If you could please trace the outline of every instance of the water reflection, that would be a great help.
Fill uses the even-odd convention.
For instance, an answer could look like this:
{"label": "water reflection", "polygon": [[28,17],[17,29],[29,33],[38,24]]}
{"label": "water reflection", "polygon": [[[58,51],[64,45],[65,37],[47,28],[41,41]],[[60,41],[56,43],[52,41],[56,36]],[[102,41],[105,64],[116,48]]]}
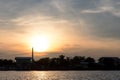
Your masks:
{"label": "water reflection", "polygon": [[37,72],[39,71],[33,71],[32,74],[33,77],[34,75],[35,80],[39,80],[43,79],[47,80],[47,75],[45,71]]}
{"label": "water reflection", "polygon": [[120,71],[0,71],[0,80],[120,80]]}

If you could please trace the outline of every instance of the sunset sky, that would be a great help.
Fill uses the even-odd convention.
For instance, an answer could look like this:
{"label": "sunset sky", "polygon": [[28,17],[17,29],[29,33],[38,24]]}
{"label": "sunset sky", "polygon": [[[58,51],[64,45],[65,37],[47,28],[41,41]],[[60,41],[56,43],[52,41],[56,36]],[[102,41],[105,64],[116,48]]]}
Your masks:
{"label": "sunset sky", "polygon": [[35,55],[37,57],[53,56],[57,56],[61,54],[63,54],[67,56],[76,56],[74,55],[85,56],[97,57],[106,56],[120,56],[120,0],[0,0],[0,58],[10,58],[14,59],[14,57],[19,56],[30,56],[31,54],[32,40],[36,41],[37,40],[36,36],[40,38],[43,37],[41,42],[40,43],[43,48],[45,46],[44,50],[40,52],[36,52]]}

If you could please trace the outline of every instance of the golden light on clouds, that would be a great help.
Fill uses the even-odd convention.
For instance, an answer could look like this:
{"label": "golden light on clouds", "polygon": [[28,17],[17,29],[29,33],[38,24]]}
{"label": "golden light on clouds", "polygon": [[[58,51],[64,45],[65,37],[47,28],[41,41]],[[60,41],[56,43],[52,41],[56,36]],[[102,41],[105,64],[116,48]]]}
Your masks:
{"label": "golden light on clouds", "polygon": [[38,15],[33,15],[29,16],[25,16],[12,20],[17,26],[24,27],[24,30],[27,32],[23,35],[27,37],[26,38],[27,45],[34,46],[36,49],[36,51],[41,51],[39,52],[48,51],[57,51],[62,47],[63,47],[64,44],[71,43],[72,39],[73,39],[72,36],[73,31],[71,23],[66,20],[60,20],[50,17],[48,17],[41,15],[42,16]]}
{"label": "golden light on clouds", "polygon": [[[77,31],[72,27],[76,26],[76,25],[67,20],[63,19],[57,19],[53,17],[49,17],[42,15],[29,15],[25,16],[22,16],[17,18],[11,21],[17,26],[21,28],[22,28],[22,30],[26,32],[21,35],[17,34],[17,38],[13,41],[20,42],[25,46],[24,51],[28,52],[26,53],[31,53],[31,48],[34,47],[34,50],[37,56],[41,55],[39,56],[45,55],[52,52],[64,52],[69,53],[71,52],[76,53],[73,51],[77,51],[81,52],[82,49],[88,50],[95,49],[97,50],[102,49],[111,50],[111,47],[106,44],[112,45],[115,47],[112,49],[116,49],[117,45],[115,45],[114,41],[110,42],[107,42],[103,44],[102,45],[103,41],[101,40],[93,40],[94,38],[93,39],[85,34],[83,33],[86,31],[87,32],[89,31],[86,26],[88,26],[85,22],[85,21],[81,19],[79,22],[80,27],[81,27],[80,31],[82,31],[83,30],[84,32],[76,32],[80,29],[77,27],[75,28],[79,29]],[[18,48],[22,53],[23,51],[23,47],[18,47]],[[88,45],[92,45],[92,47],[90,46]],[[69,52],[66,52],[67,51]]]}

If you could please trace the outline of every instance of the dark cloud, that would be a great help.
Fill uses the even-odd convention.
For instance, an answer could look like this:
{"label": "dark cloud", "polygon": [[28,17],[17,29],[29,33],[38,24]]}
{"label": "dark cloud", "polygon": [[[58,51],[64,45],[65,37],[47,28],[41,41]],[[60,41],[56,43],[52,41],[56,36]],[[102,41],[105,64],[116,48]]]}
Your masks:
{"label": "dark cloud", "polygon": [[108,13],[99,13],[97,14],[92,14],[86,15],[87,17],[86,18],[86,22],[90,23],[90,25],[88,25],[88,29],[92,31],[88,33],[91,34],[93,36],[103,38],[108,38],[119,39],[120,37],[119,33],[120,35],[120,30],[119,32],[120,28],[119,25],[120,25],[119,21],[120,23],[120,18]]}
{"label": "dark cloud", "polygon": [[[98,36],[112,37],[116,36],[117,37],[118,32],[119,34],[119,18],[114,16],[115,14],[116,13],[116,15],[120,15],[117,13],[119,10],[119,4],[116,4],[120,1],[118,0],[113,1],[111,0],[88,0],[90,1],[86,0],[52,0],[25,0],[27,1],[21,0],[14,1],[4,0],[3,2],[3,0],[0,2],[2,7],[1,8],[1,14],[3,14],[2,17],[3,15],[7,16],[8,19],[9,17],[13,18],[28,15],[34,15],[34,13],[43,14],[47,16],[51,16],[58,19],[65,19],[71,21],[71,23],[76,24],[78,25],[72,27],[76,28],[76,32],[80,33],[82,33],[78,30],[81,29],[80,24],[78,24],[81,19],[85,21],[86,23],[92,24],[94,29],[91,31],[95,32],[96,36],[98,33]],[[90,10],[95,12],[94,10],[95,8],[96,12],[103,12],[105,13],[89,14],[82,14],[79,12],[86,10],[88,10],[90,13]],[[109,11],[106,8],[112,7],[115,9]],[[99,10],[102,6],[105,7],[106,10]],[[8,26],[7,29],[9,28],[14,29],[16,26],[15,27],[11,26]],[[9,23],[9,25],[12,24],[14,23]],[[89,26],[91,26],[92,25],[87,25]],[[104,11],[108,11],[108,12],[106,12]],[[113,12],[114,15],[112,15]],[[18,25],[17,28],[19,28]],[[6,29],[5,26],[4,28]],[[93,33],[92,35],[94,35]],[[111,12],[111,15],[110,13]]]}

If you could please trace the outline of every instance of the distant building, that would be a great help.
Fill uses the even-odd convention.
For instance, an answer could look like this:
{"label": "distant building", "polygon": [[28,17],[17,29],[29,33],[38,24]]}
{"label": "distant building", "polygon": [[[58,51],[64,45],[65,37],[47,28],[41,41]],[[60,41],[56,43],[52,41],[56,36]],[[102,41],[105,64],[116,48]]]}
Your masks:
{"label": "distant building", "polygon": [[120,63],[120,59],[117,57],[102,57],[99,59],[99,63],[100,63],[107,66],[118,66]]}
{"label": "distant building", "polygon": [[32,58],[30,57],[15,57],[16,63],[21,64],[25,64],[23,63],[27,64],[25,63],[31,63],[32,62]]}
{"label": "distant building", "polygon": [[17,69],[30,69],[31,68],[32,58],[30,57],[17,57],[15,58],[16,62]]}
{"label": "distant building", "polygon": [[32,64],[30,63],[34,63],[34,49],[32,47],[32,52],[31,57],[15,57],[17,69],[22,69],[20,70],[26,69],[30,69]]}

